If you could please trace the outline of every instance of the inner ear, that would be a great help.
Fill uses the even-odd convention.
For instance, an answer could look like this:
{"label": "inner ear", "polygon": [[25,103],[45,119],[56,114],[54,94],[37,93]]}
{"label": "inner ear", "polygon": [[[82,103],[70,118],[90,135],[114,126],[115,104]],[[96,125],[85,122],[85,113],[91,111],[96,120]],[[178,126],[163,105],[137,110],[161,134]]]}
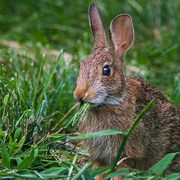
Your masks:
{"label": "inner ear", "polygon": [[98,48],[102,48],[107,47],[105,32],[103,26],[100,16],[98,7],[95,3],[91,3],[93,4],[90,4],[89,9],[89,19],[90,25],[94,40],[94,49]]}
{"label": "inner ear", "polygon": [[132,18],[127,14],[120,14],[116,16],[115,16],[113,20],[111,21],[110,28],[110,37],[109,48],[114,49],[119,55],[123,55],[131,46],[133,42],[134,38],[134,30],[132,22]]}

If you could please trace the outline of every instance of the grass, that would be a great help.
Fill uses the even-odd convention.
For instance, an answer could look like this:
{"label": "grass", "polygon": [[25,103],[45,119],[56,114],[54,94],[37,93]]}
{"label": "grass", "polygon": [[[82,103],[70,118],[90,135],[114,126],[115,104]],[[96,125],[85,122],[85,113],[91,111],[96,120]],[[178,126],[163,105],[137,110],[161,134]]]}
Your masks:
{"label": "grass", "polygon": [[[83,167],[81,162],[82,158],[87,155],[73,138],[76,131],[77,120],[73,118],[76,111],[76,102],[73,97],[73,92],[78,71],[79,61],[91,53],[93,45],[91,33],[89,27],[87,15],[87,10],[91,1],[85,1],[80,0],[75,2],[68,0],[64,1],[60,0],[27,1],[19,0],[15,1],[9,0],[1,0],[0,5],[0,106],[0,136],[1,142],[0,157],[1,161],[0,168],[0,176],[6,179],[79,179],[91,179],[97,174],[107,171],[111,172],[112,167],[101,168],[97,170],[90,170],[92,164],[86,163]],[[125,60],[125,67],[130,64],[130,68],[125,68],[126,74],[141,76],[149,82],[153,84],[163,91],[168,98],[176,105],[180,105],[180,67],[179,63],[180,53],[180,39],[178,35],[180,30],[180,23],[178,17],[180,17],[180,3],[170,0],[165,2],[161,0],[157,1],[122,1],[112,0],[110,4],[101,0],[97,1],[107,35],[110,21],[118,12],[128,12],[133,18],[136,36],[134,44],[131,49],[126,55]],[[146,172],[141,172],[134,170],[127,169],[111,173],[121,173],[128,172],[130,178],[139,178],[141,177],[155,179],[162,178],[162,168],[156,172],[155,170],[168,162],[175,154],[170,154],[150,171]],[[166,178],[170,179],[177,178],[177,174],[171,174]],[[118,132],[100,132],[100,135],[110,133],[120,133]],[[67,51],[70,55],[67,59]],[[87,105],[84,109],[88,110]]]}

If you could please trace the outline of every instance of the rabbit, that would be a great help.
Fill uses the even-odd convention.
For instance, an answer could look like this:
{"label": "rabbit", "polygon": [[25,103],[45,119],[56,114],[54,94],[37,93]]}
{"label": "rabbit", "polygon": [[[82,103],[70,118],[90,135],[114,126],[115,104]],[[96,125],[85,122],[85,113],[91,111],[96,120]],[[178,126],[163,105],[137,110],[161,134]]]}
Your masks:
{"label": "rabbit", "polygon": [[[123,58],[124,54],[132,45],[134,38],[134,30],[131,16],[125,13],[116,15],[112,20],[110,24],[109,37],[109,45],[107,45],[106,36],[100,16],[98,6],[93,2],[89,7],[89,17],[90,27],[93,35],[94,43],[93,52],[87,58],[80,62],[79,70],[79,74],[76,80],[76,86],[74,92],[74,97],[80,102],[90,102],[90,107],[85,120],[78,123],[78,128],[81,134],[111,129],[121,130],[122,129],[127,132],[135,119],[139,114],[147,105],[152,99],[156,99],[155,104],[141,120],[135,128],[128,139],[122,154],[120,158],[121,164],[118,169],[126,167],[141,170],[147,170],[159,161],[168,153],[180,151],[180,108],[170,103],[165,97],[162,92],[141,78],[140,77],[124,76],[123,67]],[[92,168],[96,167],[100,167],[108,165],[113,165],[124,135],[119,134],[117,135],[102,136],[90,138],[82,140],[83,147],[91,156],[90,161],[95,160]],[[164,173],[176,172],[180,172],[180,155],[176,155],[170,165],[165,169]],[[94,177],[99,180],[103,178],[107,175],[105,174]],[[124,176],[118,176],[114,179],[122,179]]]}

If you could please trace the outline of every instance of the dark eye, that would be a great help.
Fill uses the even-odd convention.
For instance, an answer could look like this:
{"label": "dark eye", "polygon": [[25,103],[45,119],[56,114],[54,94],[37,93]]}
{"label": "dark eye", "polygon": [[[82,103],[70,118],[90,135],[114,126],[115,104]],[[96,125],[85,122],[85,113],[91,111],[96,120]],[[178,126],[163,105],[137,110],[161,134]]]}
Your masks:
{"label": "dark eye", "polygon": [[108,76],[110,75],[111,71],[109,66],[107,65],[108,66],[104,66],[102,70],[103,74],[103,75]]}

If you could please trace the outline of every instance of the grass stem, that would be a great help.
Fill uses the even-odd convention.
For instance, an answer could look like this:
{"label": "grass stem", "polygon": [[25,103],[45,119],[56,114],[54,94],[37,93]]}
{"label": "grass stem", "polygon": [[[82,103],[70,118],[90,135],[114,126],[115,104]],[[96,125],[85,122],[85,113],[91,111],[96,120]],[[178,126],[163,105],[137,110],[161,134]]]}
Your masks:
{"label": "grass stem", "polygon": [[149,102],[149,103],[141,112],[136,118],[133,123],[130,127],[128,131],[124,137],[121,144],[117,155],[111,171],[112,172],[114,171],[118,161],[120,160],[120,157],[124,149],[126,142],[133,130],[139,122],[144,116],[152,107],[154,105],[155,99],[154,99]]}

